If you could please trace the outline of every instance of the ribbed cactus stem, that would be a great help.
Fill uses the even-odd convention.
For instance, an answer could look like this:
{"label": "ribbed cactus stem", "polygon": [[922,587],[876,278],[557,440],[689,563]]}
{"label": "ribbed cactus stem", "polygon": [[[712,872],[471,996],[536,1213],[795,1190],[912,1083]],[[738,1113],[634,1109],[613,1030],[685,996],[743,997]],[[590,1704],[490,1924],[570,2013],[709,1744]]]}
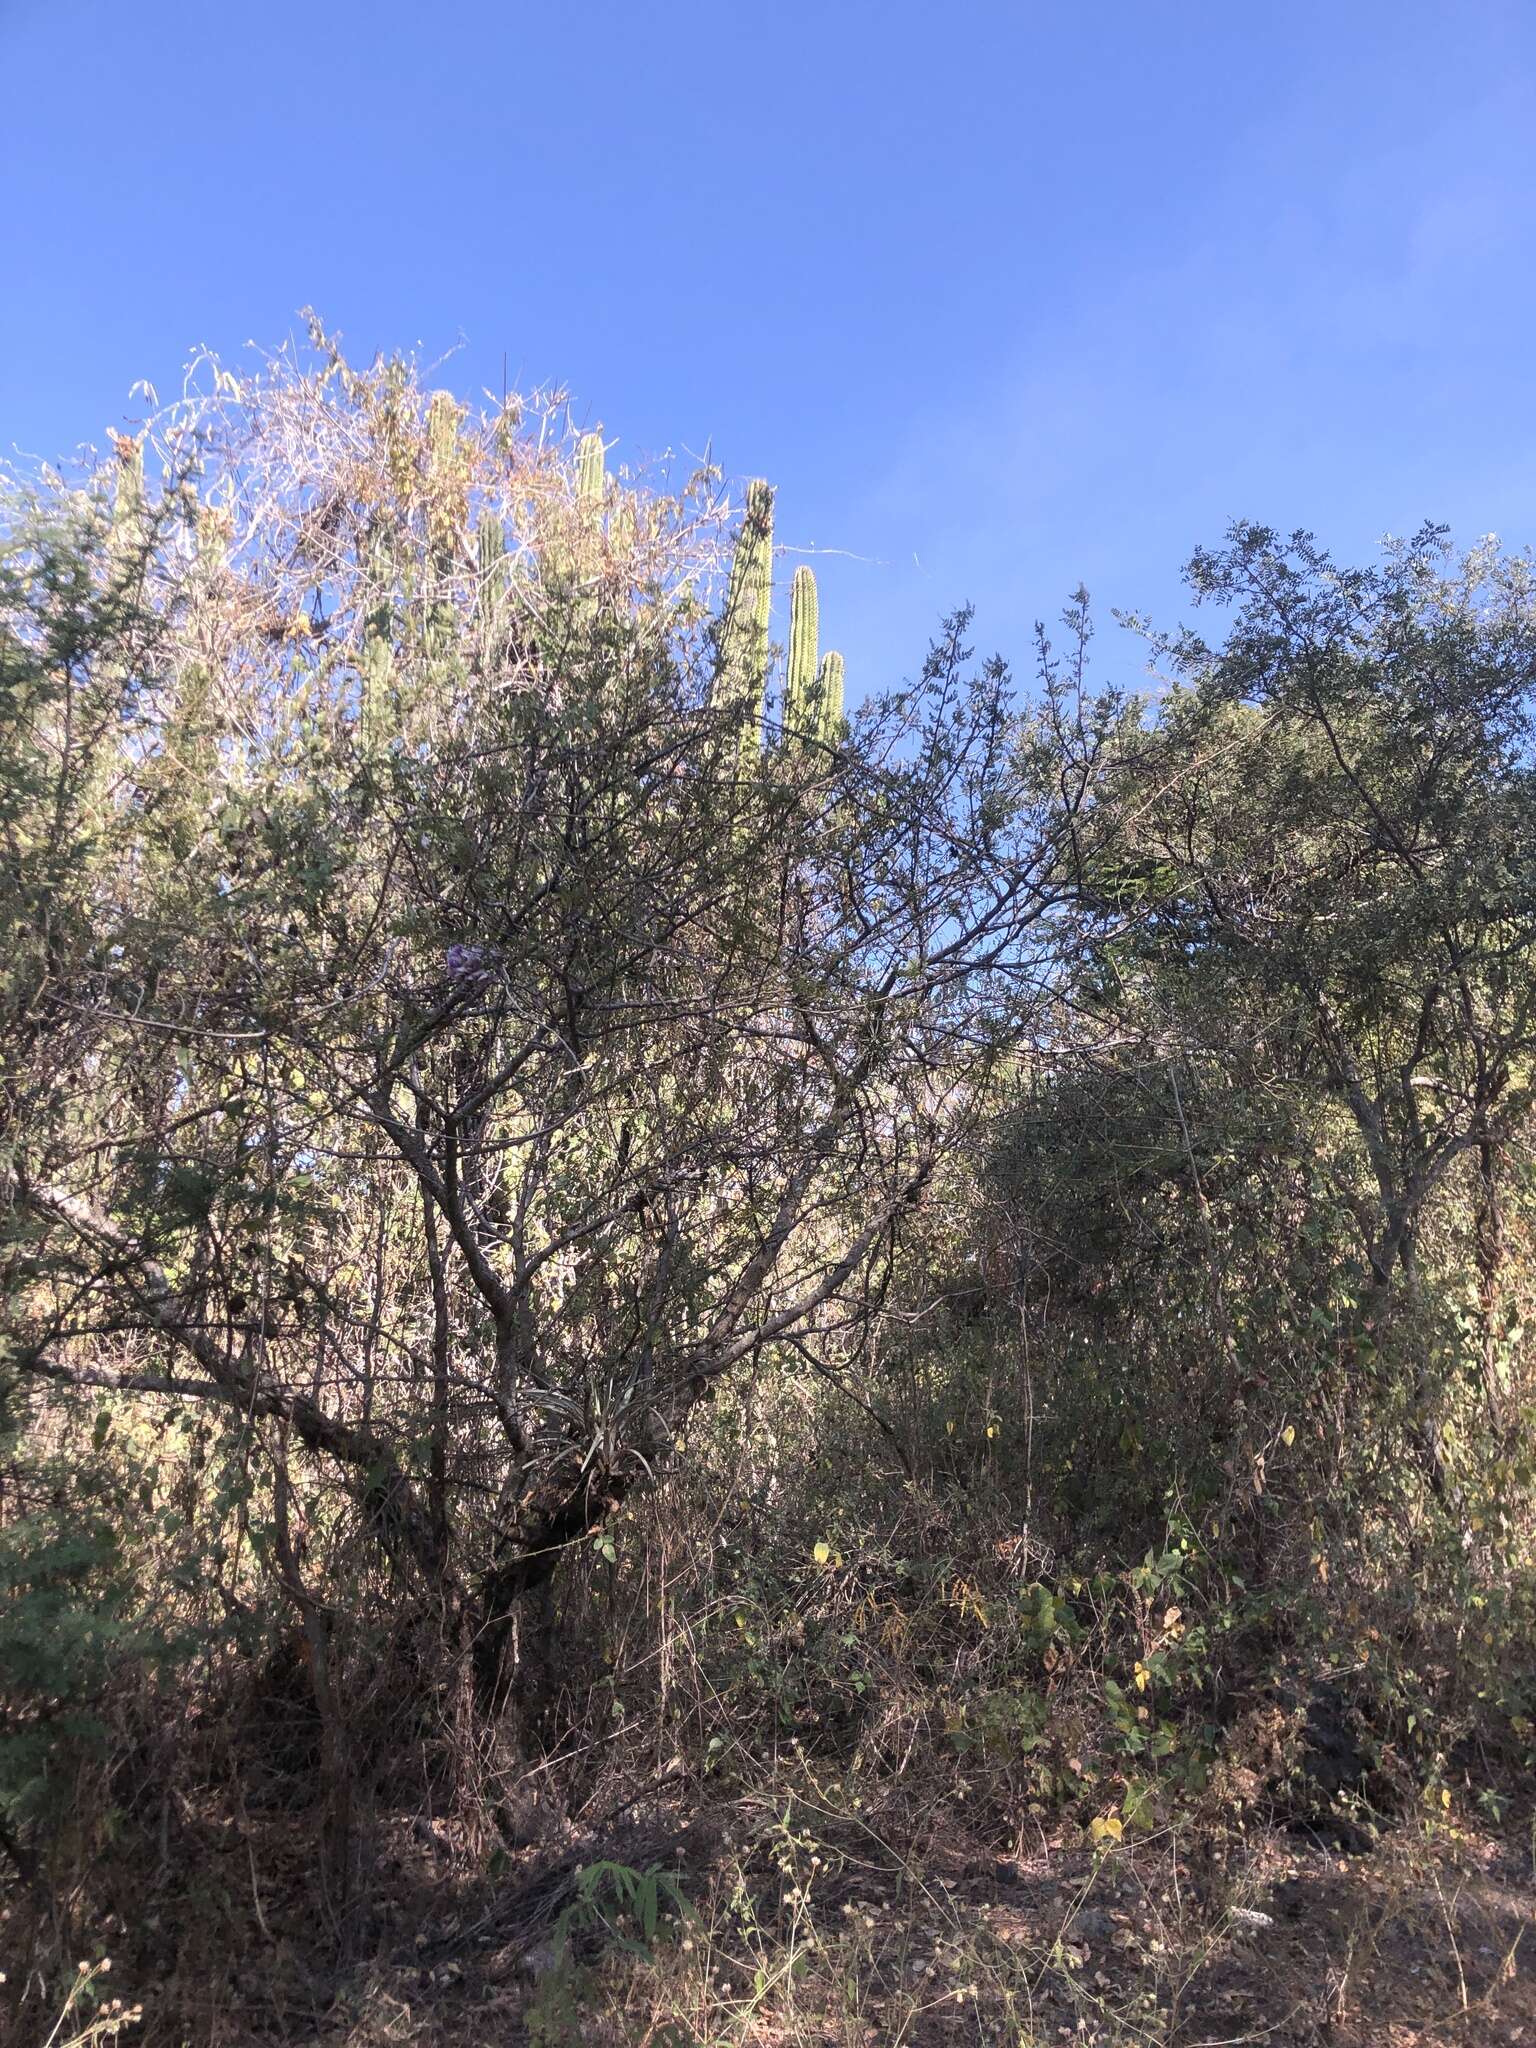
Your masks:
{"label": "ribbed cactus stem", "polygon": [[845,670],[844,658],[840,653],[829,651],[821,663],[818,680],[818,739],[828,747],[836,746],[842,738]]}
{"label": "ribbed cactus stem", "polygon": [[595,572],[599,566],[593,542],[600,529],[606,482],[602,436],[594,433],[581,437],[576,450],[574,509],[561,507],[552,523],[542,556],[545,587],[589,621],[596,614]]}
{"label": "ribbed cactus stem", "polygon": [[477,605],[482,626],[486,633],[493,635],[499,630],[503,616],[506,591],[506,547],[504,530],[499,518],[487,512],[482,514],[477,527],[478,584]]}
{"label": "ribbed cactus stem", "polygon": [[216,575],[227,566],[229,553],[230,521],[222,511],[201,501],[196,510],[196,543],[198,562],[211,575]]}
{"label": "ribbed cactus stem", "polygon": [[394,657],[391,629],[391,610],[387,602],[373,612],[366,623],[360,665],[362,684],[360,709],[363,743],[370,750],[381,747],[387,737],[393,697]]}
{"label": "ribbed cactus stem", "polygon": [[720,629],[717,679],[724,699],[742,704],[741,752],[745,755],[760,750],[763,705],[766,688],[771,595],[773,488],[759,478],[748,484],[745,516],[732,561],[725,610]]}
{"label": "ribbed cactus stem", "polygon": [[480,573],[483,578],[493,577],[506,554],[505,533],[500,519],[486,512],[477,524],[477,545]]}
{"label": "ribbed cactus stem", "polygon": [[604,445],[600,433],[588,433],[579,441],[577,453],[577,500],[584,512],[595,513],[602,508],[606,483]]}
{"label": "ribbed cactus stem", "polygon": [[362,742],[368,752],[382,747],[388,737],[394,692],[394,557],[389,535],[380,527],[369,536],[360,565],[366,575],[366,594],[373,600],[365,614],[360,658]]}
{"label": "ribbed cactus stem", "polygon": [[434,588],[425,618],[425,646],[429,655],[446,655],[454,640],[454,613],[451,586],[459,567],[463,531],[468,519],[466,454],[458,435],[463,412],[449,391],[434,391],[428,404],[427,429],[430,464],[427,499],[427,520]]}
{"label": "ribbed cactus stem", "polygon": [[795,570],[791,590],[789,647],[785,681],[784,730],[790,744],[800,744],[815,731],[817,711],[818,597],[814,573],[804,564]]}
{"label": "ribbed cactus stem", "polygon": [[459,417],[459,408],[451,393],[445,390],[432,392],[428,408],[428,438],[434,468],[441,470],[451,469],[456,461]]}
{"label": "ribbed cactus stem", "polygon": [[610,543],[617,557],[622,561],[635,547],[639,529],[638,504],[634,492],[621,489],[616,493],[609,523]]}

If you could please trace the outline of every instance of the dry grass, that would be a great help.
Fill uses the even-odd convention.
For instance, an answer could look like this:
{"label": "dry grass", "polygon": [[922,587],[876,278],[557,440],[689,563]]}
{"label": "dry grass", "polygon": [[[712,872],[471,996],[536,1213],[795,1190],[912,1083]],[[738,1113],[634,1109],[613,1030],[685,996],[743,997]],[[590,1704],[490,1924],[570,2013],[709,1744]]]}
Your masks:
{"label": "dry grass", "polygon": [[[1143,2048],[1219,2048],[1266,2041],[1276,2048],[1509,2047],[1536,2040],[1536,2001],[1522,1969],[1533,1910],[1529,1855],[1487,1832],[1404,1824],[1357,1858],[1265,1823],[1215,1836],[1194,1822],[1096,1846],[1077,1824],[1038,1825],[1021,1855],[915,1784],[868,1806],[792,1755],[755,1789],[721,1801],[695,1782],[648,1793],[600,1830],[551,1825],[541,1843],[484,1856],[467,1824],[404,1813],[374,1815],[350,1958],[315,1910],[316,1815],[272,1805],[238,1817],[212,1787],[179,1825],[175,1857],[147,1890],[124,1880],[84,1936],[96,1958],[62,1999],[40,1979],[12,2009],[16,2042],[66,2048],[112,2039],[220,2048],[275,2041],[437,2048],[467,2040],[564,2048],[932,2048],[960,2042]],[[666,1874],[649,1904],[626,1872]],[[21,1932],[13,1906],[0,1940]]]}

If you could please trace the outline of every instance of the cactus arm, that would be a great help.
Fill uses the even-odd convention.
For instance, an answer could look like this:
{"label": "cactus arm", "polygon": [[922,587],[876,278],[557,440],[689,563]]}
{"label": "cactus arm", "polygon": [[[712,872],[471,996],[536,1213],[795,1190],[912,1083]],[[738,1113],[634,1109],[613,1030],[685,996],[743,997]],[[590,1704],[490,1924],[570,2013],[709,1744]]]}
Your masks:
{"label": "cactus arm", "polygon": [[600,434],[590,432],[579,441],[577,453],[577,499],[583,510],[589,514],[599,512],[603,503],[606,483],[604,445]]}
{"label": "cactus arm", "polygon": [[477,607],[482,632],[488,644],[497,640],[503,631],[507,590],[505,533],[499,518],[485,511],[479,520],[476,533],[478,566]]}
{"label": "cactus arm", "polygon": [[842,737],[845,670],[844,658],[840,653],[829,651],[821,663],[818,681],[818,725],[816,737],[826,747],[835,747]]}
{"label": "cactus arm", "polygon": [[791,588],[790,632],[785,684],[784,728],[787,744],[799,747],[817,729],[817,690],[818,596],[814,573],[804,564],[796,569]]}

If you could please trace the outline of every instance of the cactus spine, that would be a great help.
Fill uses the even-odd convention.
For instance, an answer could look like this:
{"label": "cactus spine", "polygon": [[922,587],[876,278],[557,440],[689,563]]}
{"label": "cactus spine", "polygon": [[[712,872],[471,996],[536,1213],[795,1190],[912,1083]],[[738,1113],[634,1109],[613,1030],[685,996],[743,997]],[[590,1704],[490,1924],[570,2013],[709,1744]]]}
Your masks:
{"label": "cactus spine", "polygon": [[798,748],[817,728],[818,596],[814,573],[804,564],[795,570],[791,588],[790,631],[784,698],[784,730],[787,743]]}
{"label": "cactus spine", "polygon": [[773,488],[764,480],[757,479],[748,484],[745,517],[734,553],[718,640],[717,701],[742,704],[740,751],[745,760],[761,748],[761,728],[767,676],[772,563]]}

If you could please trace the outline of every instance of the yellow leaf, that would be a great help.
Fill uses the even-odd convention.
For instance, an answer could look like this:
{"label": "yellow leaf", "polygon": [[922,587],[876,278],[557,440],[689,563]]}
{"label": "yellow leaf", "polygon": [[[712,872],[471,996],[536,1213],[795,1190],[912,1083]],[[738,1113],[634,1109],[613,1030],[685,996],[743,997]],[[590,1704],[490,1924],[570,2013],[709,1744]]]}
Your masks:
{"label": "yellow leaf", "polygon": [[1134,1681],[1138,1690],[1145,1691],[1149,1682],[1149,1674],[1146,1667],[1138,1662],[1135,1668]]}
{"label": "yellow leaf", "polygon": [[828,1563],[831,1557],[830,1547],[824,1540],[816,1543],[813,1549],[813,1559],[819,1564],[824,1565]]}
{"label": "yellow leaf", "polygon": [[1119,1842],[1123,1835],[1123,1822],[1118,1816],[1095,1816],[1090,1823],[1090,1834],[1093,1840],[1100,1843],[1107,1841]]}
{"label": "yellow leaf", "polygon": [[1281,1440],[1287,1448],[1294,1444],[1296,1433],[1294,1425],[1287,1425],[1281,1433]]}

